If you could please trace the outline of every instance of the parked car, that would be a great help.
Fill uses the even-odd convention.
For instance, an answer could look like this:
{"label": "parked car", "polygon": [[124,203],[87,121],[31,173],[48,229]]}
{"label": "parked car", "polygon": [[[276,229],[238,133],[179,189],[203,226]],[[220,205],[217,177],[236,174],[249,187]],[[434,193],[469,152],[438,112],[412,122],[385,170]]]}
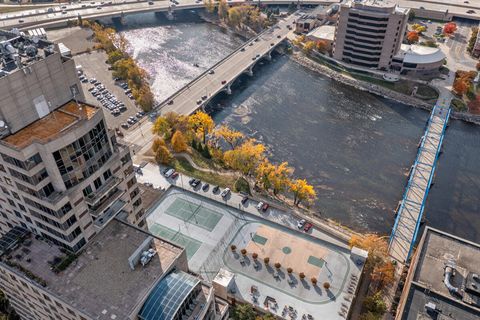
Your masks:
{"label": "parked car", "polygon": [[193,184],[195,180],[195,178],[191,178],[189,181],[189,184],[192,185],[193,185]]}
{"label": "parked car", "polygon": [[298,221],[297,226],[298,229],[302,229],[304,226],[306,222],[306,220],[304,219],[302,219]]}
{"label": "parked car", "polygon": [[207,73],[211,75],[215,73],[215,71],[213,70],[211,70]]}
{"label": "parked car", "polygon": [[173,169],[169,169],[164,175],[166,178],[170,178],[175,172],[175,169],[171,168]]}
{"label": "parked car", "polygon": [[209,184],[207,183],[206,183],[202,186],[202,190],[206,192],[209,188]]}
{"label": "parked car", "polygon": [[244,196],[241,201],[241,204],[244,205],[248,202],[249,198],[248,196]]}
{"label": "parked car", "polygon": [[310,230],[313,226],[311,223],[307,222],[304,227],[304,229],[303,227],[304,232],[309,232]]}
{"label": "parked car", "polygon": [[194,181],[192,183],[192,187],[195,188],[200,185],[201,185],[201,181],[198,179],[194,179]]}
{"label": "parked car", "polygon": [[219,189],[220,189],[218,185],[216,186],[212,189],[212,193],[214,193],[214,194],[218,193]]}
{"label": "parked car", "polygon": [[261,209],[263,212],[266,212],[269,207],[269,204],[268,203],[264,203]]}
{"label": "parked car", "polygon": [[256,207],[258,209],[256,210],[261,210],[263,207],[264,203],[263,202],[259,202]]}
{"label": "parked car", "polygon": [[176,179],[179,175],[179,173],[178,172],[174,172],[171,177],[171,179]]}
{"label": "parked car", "polygon": [[232,191],[228,188],[227,188],[223,190],[221,194],[222,198],[224,198],[228,196],[231,192]]}

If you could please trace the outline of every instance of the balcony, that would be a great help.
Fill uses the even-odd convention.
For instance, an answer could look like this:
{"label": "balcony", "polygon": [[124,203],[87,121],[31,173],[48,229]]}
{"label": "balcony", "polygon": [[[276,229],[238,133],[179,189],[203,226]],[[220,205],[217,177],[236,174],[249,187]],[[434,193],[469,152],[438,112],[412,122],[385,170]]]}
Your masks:
{"label": "balcony", "polygon": [[115,189],[114,189],[108,194],[101,199],[96,205],[89,208],[90,212],[90,214],[94,216],[94,217],[98,217],[102,215],[107,208],[109,207],[125,193],[126,192],[117,188]]}
{"label": "balcony", "polygon": [[125,207],[126,203],[125,201],[120,200],[116,200],[112,205],[95,220],[94,225],[97,227],[101,227],[111,220],[114,217]]}
{"label": "balcony", "polygon": [[120,184],[122,180],[119,178],[112,176],[98,189],[94,192],[88,195],[85,199],[86,203],[91,206],[95,206],[100,200],[112,190]]}

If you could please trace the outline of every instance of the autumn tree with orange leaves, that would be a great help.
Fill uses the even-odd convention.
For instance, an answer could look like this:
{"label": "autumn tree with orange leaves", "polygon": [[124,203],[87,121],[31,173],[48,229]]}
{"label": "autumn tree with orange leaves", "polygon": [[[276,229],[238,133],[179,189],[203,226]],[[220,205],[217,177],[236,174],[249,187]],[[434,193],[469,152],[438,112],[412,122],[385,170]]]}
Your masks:
{"label": "autumn tree with orange leaves", "polygon": [[452,22],[448,22],[450,23],[446,23],[443,28],[443,33],[447,35],[451,35],[457,30],[457,26],[456,23]]}
{"label": "autumn tree with orange leaves", "polygon": [[411,44],[417,43],[419,40],[419,35],[417,31],[409,31],[407,34],[407,41]]}

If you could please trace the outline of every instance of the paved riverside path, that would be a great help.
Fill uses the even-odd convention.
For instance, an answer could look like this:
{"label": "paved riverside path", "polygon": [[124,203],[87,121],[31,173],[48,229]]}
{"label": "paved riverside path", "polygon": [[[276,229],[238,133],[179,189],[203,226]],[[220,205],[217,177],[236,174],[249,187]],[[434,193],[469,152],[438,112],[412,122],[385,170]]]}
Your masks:
{"label": "paved riverside path", "polygon": [[411,171],[407,186],[400,206],[390,238],[389,251],[391,258],[403,265],[407,262],[412,252],[412,249],[415,242],[422,218],[425,202],[431,185],[443,139],[450,114],[450,106],[451,97],[441,95],[429,118],[425,134],[422,138],[421,144],[418,150],[417,157]]}

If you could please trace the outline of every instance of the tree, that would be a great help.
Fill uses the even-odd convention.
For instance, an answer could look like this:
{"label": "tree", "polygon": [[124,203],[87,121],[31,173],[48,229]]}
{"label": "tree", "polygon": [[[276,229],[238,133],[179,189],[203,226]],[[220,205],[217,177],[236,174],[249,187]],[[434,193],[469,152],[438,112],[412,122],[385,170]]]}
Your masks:
{"label": "tree", "polygon": [[252,253],[252,257],[255,261],[258,257],[258,254],[256,253]]}
{"label": "tree", "polygon": [[228,11],[229,7],[226,1],[227,0],[220,0],[218,3],[218,15],[221,20],[224,20],[228,18]]}
{"label": "tree", "polygon": [[245,175],[251,174],[264,157],[265,147],[263,144],[259,144],[253,139],[249,139],[237,148],[234,150],[230,150],[224,153],[224,159],[225,163],[233,169],[241,172]]}
{"label": "tree", "polygon": [[279,166],[274,166],[274,170],[271,174],[270,179],[273,189],[274,196],[275,195],[276,195],[280,192],[282,192],[287,189],[287,188],[291,183],[290,177],[293,173],[293,169],[290,167],[288,167],[288,162],[282,162]]}
{"label": "tree", "polygon": [[231,251],[234,252],[236,251],[237,247],[236,246],[232,244],[230,247]]}
{"label": "tree", "polygon": [[326,53],[328,51],[329,45],[326,40],[318,40],[316,44],[316,48],[318,52],[322,53]]}
{"label": "tree", "polygon": [[247,252],[248,251],[244,248],[242,249],[240,250],[242,251],[240,251],[243,256],[246,256]]}
{"label": "tree", "polygon": [[374,314],[378,315],[382,315],[386,312],[387,308],[385,303],[382,298],[382,295],[380,291],[379,291],[374,294],[374,295],[366,297],[364,301],[364,306],[366,310],[373,313]]}
{"label": "tree", "polygon": [[419,41],[419,37],[418,32],[414,31],[409,31],[407,34],[407,41],[411,44],[413,44]]}
{"label": "tree", "polygon": [[181,131],[176,131],[173,136],[172,139],[172,147],[175,152],[183,152],[187,150],[188,148],[185,138]]}
{"label": "tree", "polygon": [[449,22],[445,24],[443,28],[443,33],[446,35],[451,35],[457,30],[457,26],[456,23],[452,22]]}
{"label": "tree", "polygon": [[230,146],[232,150],[234,149],[243,141],[244,137],[243,133],[240,132],[232,129],[224,125],[221,126],[215,130],[214,135],[218,138],[220,138],[224,140]]}
{"label": "tree", "polygon": [[314,41],[308,41],[304,44],[303,49],[303,51],[308,54],[309,52],[310,54],[313,49],[314,49],[316,45]]}
{"label": "tree", "polygon": [[477,95],[476,98],[468,102],[468,109],[470,113],[475,114],[480,114],[480,95]]}
{"label": "tree", "polygon": [[162,146],[166,147],[165,141],[163,139],[159,138],[155,138],[152,144],[152,150],[155,154],[161,145]]}
{"label": "tree", "polygon": [[479,71],[480,71],[480,63],[479,61],[476,65],[476,70]]}
{"label": "tree", "polygon": [[323,287],[325,290],[329,290],[330,288],[330,283],[329,282],[325,282],[323,283]]}
{"label": "tree", "polygon": [[213,119],[206,113],[202,111],[199,111],[194,114],[188,117],[188,123],[190,127],[196,135],[201,136],[204,144],[206,143],[206,135],[212,132],[213,129],[215,125]]}
{"label": "tree", "polygon": [[169,150],[164,146],[159,146],[155,154],[155,159],[157,162],[158,163],[165,164],[169,164],[173,157],[172,156]]}
{"label": "tree", "polygon": [[258,182],[262,184],[263,189],[267,191],[271,188],[272,183],[271,181],[272,175],[275,170],[275,166],[273,164],[272,165],[268,159],[264,159],[264,160],[260,162],[256,169],[256,178]]}
{"label": "tree", "polygon": [[415,12],[412,10],[410,10],[408,15],[408,19],[409,21],[413,21],[415,17]]}
{"label": "tree", "polygon": [[299,205],[301,201],[305,200],[309,203],[313,202],[316,198],[316,193],[313,187],[307,183],[306,179],[298,179],[290,183],[290,189],[294,196],[294,205]]}
{"label": "tree", "polygon": [[419,34],[421,34],[426,31],[427,28],[425,26],[418,24],[413,24],[411,28]]}
{"label": "tree", "polygon": [[242,22],[242,14],[238,6],[236,6],[228,9],[228,21],[231,25],[235,27],[239,27]]}
{"label": "tree", "polygon": [[253,308],[250,304],[239,304],[234,307],[232,317],[235,320],[255,320],[256,318],[256,314]]}
{"label": "tree", "polygon": [[377,266],[376,266],[371,274],[371,276],[372,280],[378,282],[382,288],[393,283],[394,281],[394,276],[395,268],[392,262],[390,261],[389,261],[385,263]]}
{"label": "tree", "polygon": [[277,261],[274,265],[276,269],[280,269],[281,268],[281,264],[278,262]]}
{"label": "tree", "polygon": [[206,9],[209,13],[213,13],[215,10],[215,4],[213,0],[204,0],[204,4]]}
{"label": "tree", "polygon": [[388,254],[388,244],[385,238],[374,234],[367,234],[362,236],[358,235],[352,235],[349,243],[351,247],[355,246],[368,251],[367,267],[373,270],[375,267],[380,266],[384,264],[389,261]]}
{"label": "tree", "polygon": [[469,87],[468,83],[464,80],[460,79],[456,79],[453,84],[453,89],[456,94],[460,96],[462,96],[467,92]]}
{"label": "tree", "polygon": [[153,126],[152,131],[153,133],[161,136],[167,141],[171,139],[174,132],[180,131],[186,136],[190,136],[190,131],[189,133],[190,128],[188,122],[188,117],[184,116],[185,115],[180,115],[174,112],[168,112],[162,116],[157,118]]}

